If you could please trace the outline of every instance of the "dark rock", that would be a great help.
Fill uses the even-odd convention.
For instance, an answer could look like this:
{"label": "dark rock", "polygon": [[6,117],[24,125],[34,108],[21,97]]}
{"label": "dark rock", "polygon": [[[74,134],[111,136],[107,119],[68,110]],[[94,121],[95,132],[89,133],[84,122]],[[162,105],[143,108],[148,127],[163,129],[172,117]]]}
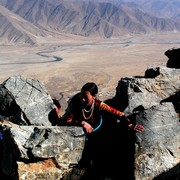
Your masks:
{"label": "dark rock", "polygon": [[6,87],[0,84],[0,115],[6,117],[10,116],[14,116],[16,114],[20,111],[20,108],[16,103],[13,96],[10,91],[9,92],[7,88],[6,90]]}
{"label": "dark rock", "polygon": [[166,66],[170,68],[180,68],[180,48],[173,48],[168,50],[164,53],[169,59]]}

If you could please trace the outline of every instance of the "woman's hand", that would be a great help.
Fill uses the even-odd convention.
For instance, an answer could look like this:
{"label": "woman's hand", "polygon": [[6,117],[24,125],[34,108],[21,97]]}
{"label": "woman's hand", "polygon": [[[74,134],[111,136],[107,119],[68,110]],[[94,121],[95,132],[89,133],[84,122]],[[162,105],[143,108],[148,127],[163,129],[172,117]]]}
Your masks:
{"label": "woman's hand", "polygon": [[88,133],[92,133],[94,129],[93,128],[90,124],[85,121],[81,121],[83,122],[81,123],[83,127],[86,131]]}
{"label": "woman's hand", "polygon": [[55,110],[56,108],[56,112],[59,118],[61,117],[61,112],[60,108],[56,107]]}
{"label": "woman's hand", "polygon": [[138,124],[134,126],[133,124],[130,124],[128,125],[129,129],[133,129],[135,132],[139,132],[139,133],[143,131],[144,131],[144,127],[142,125]]}

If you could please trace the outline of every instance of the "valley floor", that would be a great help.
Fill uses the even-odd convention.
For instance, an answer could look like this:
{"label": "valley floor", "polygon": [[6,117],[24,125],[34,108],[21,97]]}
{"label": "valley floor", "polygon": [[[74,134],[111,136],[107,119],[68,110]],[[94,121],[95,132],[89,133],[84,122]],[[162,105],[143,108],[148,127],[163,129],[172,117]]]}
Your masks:
{"label": "valley floor", "polygon": [[165,33],[167,34],[157,34],[122,37],[118,39],[101,40],[83,40],[59,41],[59,43],[55,43],[34,47],[1,46],[0,51],[0,81],[1,83],[8,78],[15,75],[21,75],[28,78],[35,78],[41,80],[44,84],[51,96],[58,98],[63,94],[63,98],[61,100],[62,110],[64,111],[67,105],[68,99],[74,94],[79,91],[82,85],[88,81],[94,81],[99,86],[99,98],[103,100],[114,96],[117,84],[120,79],[124,77],[137,76],[143,76],[145,71],[149,67],[166,66],[168,58],[164,54],[165,51],[171,48],[180,47],[179,34],[177,33],[171,34]]}

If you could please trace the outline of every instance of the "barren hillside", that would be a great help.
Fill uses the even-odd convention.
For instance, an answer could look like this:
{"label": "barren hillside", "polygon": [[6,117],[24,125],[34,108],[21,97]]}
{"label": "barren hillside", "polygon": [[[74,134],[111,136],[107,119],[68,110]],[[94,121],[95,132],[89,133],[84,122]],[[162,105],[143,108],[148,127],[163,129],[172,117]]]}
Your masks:
{"label": "barren hillside", "polygon": [[[156,0],[151,3],[116,3],[110,0],[105,2],[103,1],[99,2],[95,1],[74,1],[70,0],[64,1],[36,0],[27,1],[23,0],[13,0],[9,1],[5,0],[1,0],[0,4],[7,9],[2,8],[0,9],[1,15],[1,25],[0,29],[1,33],[0,39],[4,39],[16,45],[20,42],[29,45],[39,45],[45,43],[46,36],[52,36],[57,39],[61,40],[57,34],[73,35],[77,35],[85,37],[91,37],[104,39],[117,38],[124,35],[157,33],[162,32],[179,32],[180,28],[180,23],[178,20],[178,14],[174,11],[178,11],[179,5],[173,1],[166,6],[164,3],[158,3]],[[167,17],[162,17],[163,12],[170,15]],[[174,14],[168,13],[173,10]],[[161,15],[161,16],[157,14],[158,11]],[[153,6],[157,6],[157,8],[153,8]],[[4,40],[0,42],[3,44]],[[176,6],[176,8],[172,8]]]}

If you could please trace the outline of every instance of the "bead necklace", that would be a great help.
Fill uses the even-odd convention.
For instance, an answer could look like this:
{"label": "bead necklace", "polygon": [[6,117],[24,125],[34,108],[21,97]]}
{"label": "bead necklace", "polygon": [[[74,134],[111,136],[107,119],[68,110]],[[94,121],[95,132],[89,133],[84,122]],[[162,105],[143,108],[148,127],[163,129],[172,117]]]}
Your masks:
{"label": "bead necklace", "polygon": [[[90,119],[93,113],[94,109],[95,100],[94,99],[90,109],[88,110],[87,111],[84,107],[82,110],[82,114],[84,119],[86,120]],[[86,117],[85,113],[89,113],[91,114],[87,117]]]}

